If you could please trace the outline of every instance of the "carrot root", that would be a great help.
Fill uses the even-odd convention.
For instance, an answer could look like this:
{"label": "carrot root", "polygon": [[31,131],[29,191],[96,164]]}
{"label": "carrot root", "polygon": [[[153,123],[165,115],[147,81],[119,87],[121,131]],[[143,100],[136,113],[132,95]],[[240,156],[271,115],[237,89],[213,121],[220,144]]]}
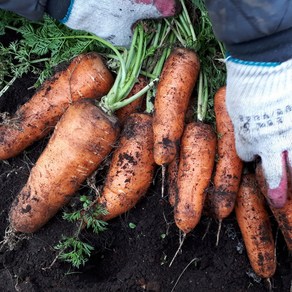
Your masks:
{"label": "carrot root", "polygon": [[191,95],[197,79],[200,67],[199,59],[196,53],[190,50],[183,48],[176,48],[169,56],[164,65],[158,85],[154,105],[154,117],[153,121],[154,141],[154,156],[155,162],[159,165],[165,165],[170,163],[175,157],[184,129],[185,116]]}
{"label": "carrot root", "polygon": [[243,238],[250,263],[255,273],[262,278],[269,278],[274,275],[276,268],[276,262],[275,247],[269,216],[265,206],[265,202],[256,181],[255,175],[251,174],[242,175],[243,177],[241,185],[238,194],[235,209],[236,216]]}
{"label": "carrot root", "polygon": [[216,136],[211,126],[203,123],[191,123],[186,126],[182,139],[180,159],[177,184],[178,188],[177,203],[174,208],[175,220],[177,226],[185,233],[189,233],[198,223],[201,217],[205,198],[205,190],[209,184],[213,169],[216,147]]}
{"label": "carrot root", "polygon": [[155,165],[153,154],[153,144],[152,117],[146,114],[133,113],[128,119],[122,132],[119,145],[113,155],[102,193],[97,202],[102,205],[108,213],[101,218],[106,221],[116,217],[126,212],[135,206],[138,201],[144,196],[149,187],[152,182]]}

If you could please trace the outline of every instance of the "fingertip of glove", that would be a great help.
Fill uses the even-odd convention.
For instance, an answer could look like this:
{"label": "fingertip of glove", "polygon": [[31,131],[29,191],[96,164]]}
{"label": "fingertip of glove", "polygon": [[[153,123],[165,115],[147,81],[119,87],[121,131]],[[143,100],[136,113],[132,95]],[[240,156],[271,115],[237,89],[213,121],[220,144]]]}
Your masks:
{"label": "fingertip of glove", "polygon": [[285,205],[287,198],[287,185],[285,186],[280,184],[279,187],[278,187],[274,189],[268,189],[268,193],[267,194],[269,203],[272,207],[277,208],[281,208]]}
{"label": "fingertip of glove", "polygon": [[156,0],[158,1],[154,1],[154,4],[158,10],[162,15],[162,17],[168,17],[173,16],[177,14],[181,11],[181,5],[175,0]]}

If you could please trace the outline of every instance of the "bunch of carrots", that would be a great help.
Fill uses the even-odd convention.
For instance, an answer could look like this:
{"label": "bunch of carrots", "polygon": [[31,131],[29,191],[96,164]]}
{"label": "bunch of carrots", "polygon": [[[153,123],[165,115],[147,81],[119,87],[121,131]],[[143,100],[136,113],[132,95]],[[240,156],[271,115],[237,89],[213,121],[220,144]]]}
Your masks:
{"label": "bunch of carrots", "polygon": [[[162,166],[163,196],[165,184],[169,201],[173,207],[175,223],[185,236],[197,226],[205,209],[219,221],[219,232],[222,220],[235,211],[252,267],[257,274],[264,278],[272,277],[276,268],[274,243],[267,210],[263,195],[266,191],[259,167],[257,175],[243,174],[243,163],[236,154],[233,127],[225,106],[226,87],[221,87],[214,96],[215,123],[206,122],[209,94],[206,85],[212,76],[207,76],[195,50],[196,37],[186,5],[182,0],[182,13],[175,18],[151,24],[155,26],[148,34],[141,23],[136,26],[131,47],[119,49],[95,36],[88,36],[107,46],[114,53],[109,57],[119,64],[114,72],[108,69],[104,58],[96,53],[83,54],[73,59],[67,67],[45,82],[28,103],[19,108],[12,118],[0,126],[0,159],[4,160],[16,156],[36,141],[53,132],[45,149],[32,169],[27,182],[13,202],[9,215],[11,229],[15,232],[34,233],[47,223],[70,199],[77,192],[81,185],[99,166],[106,159],[110,159],[109,168],[101,191],[94,204],[102,207],[107,211],[99,218],[107,221],[129,211],[145,195],[153,180],[155,167]],[[292,196],[283,209],[272,210],[286,240],[288,248],[292,250]],[[192,121],[185,121],[194,94],[198,102]]]}

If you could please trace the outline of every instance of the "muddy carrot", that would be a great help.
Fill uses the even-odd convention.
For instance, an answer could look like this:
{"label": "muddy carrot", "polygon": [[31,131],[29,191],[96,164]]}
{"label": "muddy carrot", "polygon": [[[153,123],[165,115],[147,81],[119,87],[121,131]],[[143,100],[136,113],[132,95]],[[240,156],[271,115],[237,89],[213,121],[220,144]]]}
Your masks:
{"label": "muddy carrot", "polygon": [[243,167],[243,163],[236,153],[234,131],[232,123],[227,111],[225,102],[226,94],[226,87],[224,86],[217,91],[214,98],[214,106],[216,122],[216,129],[218,137],[217,142],[217,151],[218,157],[215,169],[214,180],[214,190],[211,190],[208,194],[208,200],[210,205],[211,211],[218,220],[221,220],[227,217],[233,211],[236,199],[236,195],[238,191]]}
{"label": "muddy carrot", "polygon": [[184,48],[175,48],[166,61],[164,65],[158,85],[154,105],[154,117],[153,121],[154,141],[154,156],[155,162],[159,165],[168,165],[175,157],[180,140],[184,129],[185,115],[193,89],[197,79],[200,67],[198,56],[194,51]]}
{"label": "muddy carrot", "polygon": [[274,243],[271,226],[268,213],[265,204],[265,200],[261,193],[254,174],[243,175],[242,180],[237,197],[235,208],[236,217],[240,228],[250,263],[255,273],[262,278],[269,278],[273,276],[275,272],[276,266],[275,244]]}
{"label": "muddy carrot", "polygon": [[214,130],[210,125],[199,122],[194,122],[187,125],[186,126],[181,142],[181,146],[180,159],[177,184],[178,188],[177,202],[174,208],[174,213],[176,225],[185,233],[189,233],[198,223],[201,217],[205,198],[205,191],[209,184],[213,170],[216,148],[216,136]]}
{"label": "muddy carrot", "polygon": [[58,210],[66,204],[70,198],[78,189],[82,183],[99,165],[112,149],[119,133],[119,129],[115,118],[110,118],[106,115],[97,107],[88,100],[84,100],[71,105],[64,114],[55,129],[52,136],[49,141],[47,146],[32,169],[27,182],[14,201],[11,208],[9,217],[12,229],[17,232],[31,233],[36,231],[46,223],[56,214]]}
{"label": "muddy carrot", "polygon": [[153,143],[152,120],[152,116],[145,113],[133,113],[127,120],[121,135],[119,144],[113,154],[106,180],[101,195],[98,199],[98,203],[102,205],[108,213],[103,216],[103,220],[108,220],[118,216],[126,212],[135,206],[142,196],[144,196],[150,185],[152,183],[155,166],[153,154]]}

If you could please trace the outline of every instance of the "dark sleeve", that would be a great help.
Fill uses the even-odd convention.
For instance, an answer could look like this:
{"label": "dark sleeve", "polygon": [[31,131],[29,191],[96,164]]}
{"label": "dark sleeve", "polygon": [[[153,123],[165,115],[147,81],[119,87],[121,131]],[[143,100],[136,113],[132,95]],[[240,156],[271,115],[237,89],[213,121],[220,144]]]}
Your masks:
{"label": "dark sleeve", "polygon": [[265,0],[205,0],[209,15],[212,22],[214,32],[218,39],[224,42],[229,52],[235,57],[253,61],[284,61],[292,58],[292,0],[279,0],[275,1]]}
{"label": "dark sleeve", "polygon": [[69,0],[0,0],[0,9],[7,10],[13,12],[26,18],[32,20],[41,20],[45,11],[47,13],[54,18],[58,20],[62,19],[66,14],[71,1]]}
{"label": "dark sleeve", "polygon": [[0,9],[7,10],[15,13],[31,20],[38,20],[42,19],[45,9],[47,2],[47,0],[0,0]]}

